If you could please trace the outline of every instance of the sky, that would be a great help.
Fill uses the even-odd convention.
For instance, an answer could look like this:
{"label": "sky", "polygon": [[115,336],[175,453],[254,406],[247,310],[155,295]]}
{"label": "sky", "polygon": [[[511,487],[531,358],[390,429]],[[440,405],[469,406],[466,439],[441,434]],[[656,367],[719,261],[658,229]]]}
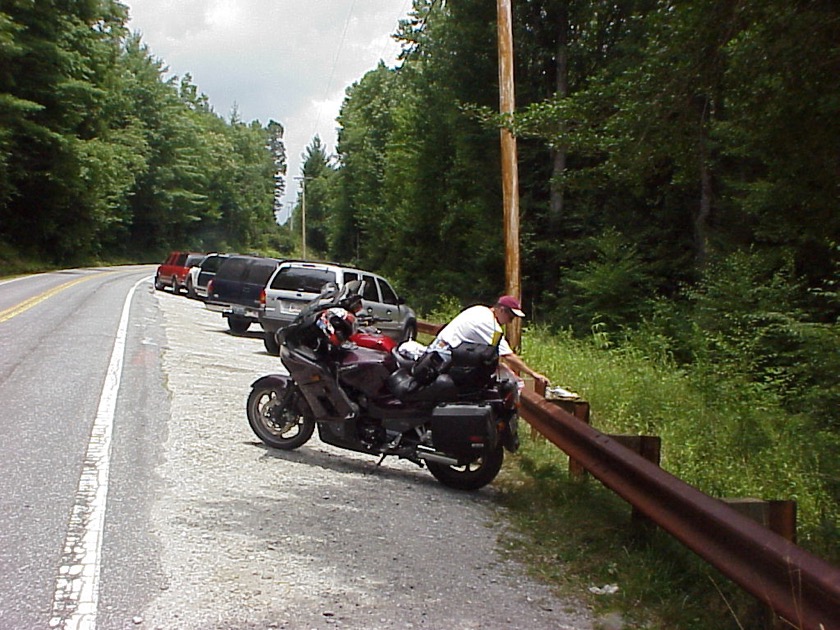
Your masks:
{"label": "sky", "polygon": [[317,134],[330,154],[334,152],[338,114],[347,88],[382,61],[393,68],[400,46],[390,37],[411,8],[411,0],[121,0],[130,9],[129,29],[140,33],[151,54],[162,60],[169,69],[165,77],[190,75],[198,90],[207,96],[215,112],[228,120],[234,108],[246,124],[256,119],[264,125],[273,119],[284,126],[288,168],[282,221],[286,219],[300,187],[301,156]]}

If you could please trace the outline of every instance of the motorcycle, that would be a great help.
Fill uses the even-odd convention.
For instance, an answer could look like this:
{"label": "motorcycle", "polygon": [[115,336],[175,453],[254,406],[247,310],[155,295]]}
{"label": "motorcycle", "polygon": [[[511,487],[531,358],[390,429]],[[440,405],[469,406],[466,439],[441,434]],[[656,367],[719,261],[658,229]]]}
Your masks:
{"label": "motorcycle", "polygon": [[252,385],[247,404],[248,423],[260,440],[270,447],[285,450],[298,449],[311,438],[317,426],[320,438],[325,444],[380,457],[378,465],[391,455],[427,468],[440,483],[459,490],[477,490],[493,481],[502,467],[505,451],[514,452],[518,447],[517,430],[519,387],[516,376],[504,366],[499,366],[496,347],[462,343],[447,364],[429,367],[427,360],[416,362],[374,329],[356,330],[353,311],[359,300],[361,281],[348,283],[339,291],[331,286],[304,308],[293,323],[277,332],[281,361],[290,374],[270,374],[257,379]]}

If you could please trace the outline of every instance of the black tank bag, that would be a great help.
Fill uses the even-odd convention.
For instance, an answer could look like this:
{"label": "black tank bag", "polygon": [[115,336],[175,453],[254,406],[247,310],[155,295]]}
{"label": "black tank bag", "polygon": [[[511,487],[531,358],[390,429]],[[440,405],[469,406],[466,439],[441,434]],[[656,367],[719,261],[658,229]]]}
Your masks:
{"label": "black tank bag", "polygon": [[498,348],[494,345],[464,342],[452,350],[452,361],[447,372],[458,387],[470,389],[484,387],[496,371],[499,359]]}

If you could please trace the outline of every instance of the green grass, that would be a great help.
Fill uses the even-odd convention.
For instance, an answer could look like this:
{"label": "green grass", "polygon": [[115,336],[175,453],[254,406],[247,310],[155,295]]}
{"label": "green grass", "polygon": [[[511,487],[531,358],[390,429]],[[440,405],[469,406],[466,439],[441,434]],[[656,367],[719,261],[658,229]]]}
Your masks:
{"label": "green grass", "polygon": [[[808,416],[784,414],[771,394],[746,382],[715,379],[676,366],[667,358],[631,348],[612,347],[597,335],[588,341],[531,328],[523,337],[523,355],[527,362],[549,376],[552,383],[580,393],[591,405],[593,426],[602,432],[657,435],[662,438],[662,467],[711,496],[797,500],[798,538],[802,547],[836,564],[840,558],[837,498],[831,493],[832,469],[825,462],[836,460],[837,436],[814,430]],[[618,612],[630,628],[682,628],[694,630],[762,627],[766,620],[765,608],[675,541],[658,530],[639,530],[631,525],[629,505],[592,479],[582,482],[568,478],[568,458],[552,444],[528,436],[530,429],[525,425],[522,451],[510,460],[500,481],[502,500],[515,527],[523,534],[510,544],[515,548],[525,547],[534,573],[560,590],[583,594],[599,614]],[[616,583],[620,589],[613,595],[592,595],[586,588]]]}
{"label": "green grass", "polygon": [[[6,243],[0,240],[0,278],[7,279],[19,276],[53,271],[68,268],[68,266],[51,263],[51,262],[22,255]],[[98,267],[137,264],[143,264],[135,259],[115,258],[107,260],[95,259],[77,261],[74,267]],[[157,261],[144,261],[148,263]]]}
{"label": "green grass", "polygon": [[[666,630],[722,630],[761,627],[768,613],[760,604],[660,530],[631,523],[631,507],[593,479],[575,480],[567,476],[567,458],[550,444],[525,437],[521,451],[506,467],[497,484],[502,490],[501,503],[507,508],[506,516],[521,535],[507,538],[506,550],[527,561],[531,574],[553,586],[558,593],[583,600],[592,609],[596,620],[618,613],[624,621],[625,628]],[[589,592],[590,587],[602,588],[613,584],[619,588],[614,594],[599,595]]]}

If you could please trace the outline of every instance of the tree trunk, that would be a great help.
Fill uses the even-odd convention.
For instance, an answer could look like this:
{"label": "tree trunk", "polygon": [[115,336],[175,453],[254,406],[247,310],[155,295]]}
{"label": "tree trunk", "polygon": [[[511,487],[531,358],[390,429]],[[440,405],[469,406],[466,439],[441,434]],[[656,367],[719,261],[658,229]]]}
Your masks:
{"label": "tree trunk", "polygon": [[694,225],[695,257],[698,268],[702,268],[705,264],[707,259],[707,226],[709,218],[711,214],[712,200],[712,179],[710,169],[705,159],[701,162],[700,171],[700,176],[701,192],[699,208],[695,216]]}
{"label": "tree trunk", "polygon": [[700,197],[698,209],[694,217],[693,233],[695,249],[695,260],[698,270],[705,265],[708,256],[707,245],[707,228],[712,209],[713,192],[712,173],[709,162],[708,147],[708,131],[709,99],[707,98],[702,109],[700,124],[699,157]]}
{"label": "tree trunk", "polygon": [[[556,147],[552,152],[553,165],[550,189],[549,226],[551,233],[557,233],[563,217],[564,193],[560,180],[566,169],[567,155],[565,147]],[[568,53],[569,19],[568,9],[564,6],[560,11],[558,22],[558,33],[556,57],[556,66],[555,85],[557,98],[566,98],[569,94],[568,69]]]}

